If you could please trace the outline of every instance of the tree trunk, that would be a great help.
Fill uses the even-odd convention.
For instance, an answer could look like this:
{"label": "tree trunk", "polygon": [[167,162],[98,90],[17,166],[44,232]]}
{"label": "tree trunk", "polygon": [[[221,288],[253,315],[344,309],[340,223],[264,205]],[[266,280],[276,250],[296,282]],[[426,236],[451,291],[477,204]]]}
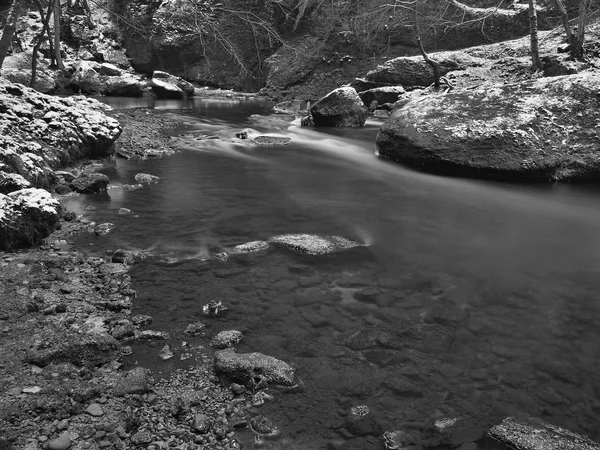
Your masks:
{"label": "tree trunk", "polygon": [[21,14],[23,7],[24,0],[13,0],[9,10],[3,32],[0,38],[0,69],[2,66],[11,44],[12,39],[16,30],[17,22]]}
{"label": "tree trunk", "polygon": [[54,51],[56,62],[58,69],[63,70],[64,66],[62,59],[61,53],[60,34],[60,23],[61,9],[60,0],[54,0],[54,9],[53,13],[54,19]]}
{"label": "tree trunk", "polygon": [[585,39],[585,30],[587,23],[589,9],[591,4],[591,0],[581,0],[580,2],[578,23],[577,30],[577,35],[574,42],[571,46],[571,56],[574,58],[581,58],[583,55],[583,47]]}
{"label": "tree trunk", "polygon": [[440,80],[441,76],[439,63],[436,61],[431,59],[426,52],[422,43],[420,35],[420,30],[418,16],[419,12],[418,11],[419,1],[415,0],[414,9],[413,11],[414,15],[414,28],[416,36],[417,43],[422,56],[427,63],[432,67],[434,74],[434,86],[438,89],[440,86]]}
{"label": "tree trunk", "polygon": [[542,67],[539,55],[538,30],[538,26],[536,4],[536,0],[529,0],[530,26],[530,46],[532,62],[532,70],[535,71],[540,70]]}
{"label": "tree trunk", "polygon": [[562,0],[554,0],[556,7],[560,13],[568,44],[572,45],[574,41],[573,40],[574,38],[572,30],[569,23],[569,19],[567,11],[565,6]]}
{"label": "tree trunk", "polygon": [[[39,49],[44,39],[44,37],[48,32],[49,28],[49,24],[53,10],[53,4],[51,1],[48,6],[47,12],[45,18],[42,14],[43,23],[43,27],[37,38],[36,42],[33,49],[32,60],[32,70],[31,74],[30,87],[34,88],[36,78],[37,74],[37,57]],[[39,10],[43,12],[43,8],[39,0],[34,0]]]}

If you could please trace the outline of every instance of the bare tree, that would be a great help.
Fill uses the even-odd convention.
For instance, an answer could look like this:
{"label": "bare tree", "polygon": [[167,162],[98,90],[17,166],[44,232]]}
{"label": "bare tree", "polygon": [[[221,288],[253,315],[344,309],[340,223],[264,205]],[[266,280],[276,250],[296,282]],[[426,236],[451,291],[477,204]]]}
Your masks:
{"label": "bare tree", "polygon": [[[54,8],[54,4],[52,0],[48,4],[46,13],[44,16],[44,10],[40,0],[34,0],[38,9],[41,13],[41,17],[43,22],[43,26],[42,29],[38,35],[36,42],[33,49],[32,60],[32,67],[31,74],[30,87],[34,87],[37,74],[37,60],[38,52],[44,40],[44,36],[46,35],[50,36],[49,31],[49,24]],[[53,41],[49,37],[49,42]]]}
{"label": "bare tree", "polygon": [[571,56],[574,58],[581,58],[583,55],[583,47],[585,40],[585,29],[587,25],[589,11],[591,4],[591,0],[580,0],[579,9],[579,14],[577,26],[577,33],[576,37],[572,40],[571,45]]}
{"label": "bare tree", "polygon": [[529,0],[529,9],[530,31],[530,47],[532,62],[532,70],[535,71],[541,70],[542,66],[539,54],[538,27],[537,11],[536,8],[537,7],[536,0]]}
{"label": "bare tree", "polygon": [[429,57],[425,50],[421,39],[419,23],[419,0],[414,0],[414,27],[417,43],[421,54],[426,62],[432,67],[434,74],[434,86],[439,89],[440,86],[440,80],[441,76],[439,63]]}
{"label": "bare tree", "polygon": [[61,7],[60,0],[51,0],[54,4],[53,10],[54,24],[54,50],[55,58],[58,69],[63,70],[64,66],[62,59],[61,53],[60,30],[60,25]]}
{"label": "bare tree", "polygon": [[0,41],[0,69],[9,50],[17,25],[17,22],[22,12],[24,0],[13,0],[8,13],[6,21]]}

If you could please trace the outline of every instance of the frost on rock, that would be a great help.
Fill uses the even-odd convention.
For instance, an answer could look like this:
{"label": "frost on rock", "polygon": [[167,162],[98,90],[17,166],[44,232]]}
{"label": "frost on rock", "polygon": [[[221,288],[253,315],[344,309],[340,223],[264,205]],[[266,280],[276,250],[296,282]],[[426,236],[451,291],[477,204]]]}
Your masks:
{"label": "frost on rock", "polygon": [[[121,128],[118,121],[104,114],[110,108],[95,100],[82,97],[61,98],[46,95],[21,85],[12,83],[0,77],[0,183],[9,174],[18,175],[35,187],[50,187],[55,180],[52,171],[79,158],[93,156],[110,156],[115,140],[120,136]],[[21,184],[0,184],[0,192],[11,192],[28,186]]]}
{"label": "frost on rock", "polygon": [[54,230],[59,217],[59,202],[51,197],[50,193],[42,189],[28,188],[13,192],[8,195],[0,194],[0,250],[12,250],[20,247],[38,244]]}

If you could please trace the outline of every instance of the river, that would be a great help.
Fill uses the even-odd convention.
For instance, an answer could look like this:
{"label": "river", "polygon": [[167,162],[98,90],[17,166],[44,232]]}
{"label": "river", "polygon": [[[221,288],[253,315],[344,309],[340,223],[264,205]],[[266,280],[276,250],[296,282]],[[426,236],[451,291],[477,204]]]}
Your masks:
{"label": "river", "polygon": [[[305,386],[303,392],[279,393],[259,410],[281,428],[290,448],[318,449],[341,439],[356,443],[354,448],[370,448],[373,438],[347,424],[349,408],[365,404],[372,412],[374,430],[408,430],[423,439],[429,423],[438,419],[460,417],[471,422],[472,441],[480,439],[485,421],[522,411],[596,439],[600,438],[600,260],[600,192],[596,186],[557,184],[524,185],[441,177],[418,172],[376,157],[374,142],[380,123],[370,120],[363,129],[307,129],[291,125],[289,116],[273,114],[265,102],[195,101],[186,103],[164,102],[153,106],[186,122],[175,134],[179,153],[164,158],[141,161],[115,160],[103,170],[115,184],[133,184],[136,172],[158,175],[161,181],[136,190],[112,189],[107,196],[83,196],[69,200],[70,208],[86,212],[92,220],[115,223],[115,230],[106,237],[82,236],[78,243],[99,254],[117,248],[144,250],[150,257],[131,271],[132,285],[138,292],[133,314],[150,314],[155,320],[152,328],[169,332],[174,350],[179,348],[186,325],[199,319],[207,323],[210,336],[222,330],[237,329],[245,333],[238,352],[259,351],[293,364]],[[264,256],[219,263],[209,258],[231,247],[283,233],[308,233],[343,236],[366,245],[361,251],[324,258],[307,258],[276,249]],[[401,335],[419,324],[438,324],[455,338],[446,346],[381,346],[380,332]],[[190,361],[159,359],[160,346],[137,344],[131,359],[164,375]],[[291,137],[290,145],[266,147],[225,141],[244,128]],[[200,308],[214,298],[231,308],[223,318],[205,319]],[[113,100],[114,107],[149,106],[134,100]],[[120,207],[134,211],[132,216],[117,215]],[[209,134],[223,139],[200,139]]]}

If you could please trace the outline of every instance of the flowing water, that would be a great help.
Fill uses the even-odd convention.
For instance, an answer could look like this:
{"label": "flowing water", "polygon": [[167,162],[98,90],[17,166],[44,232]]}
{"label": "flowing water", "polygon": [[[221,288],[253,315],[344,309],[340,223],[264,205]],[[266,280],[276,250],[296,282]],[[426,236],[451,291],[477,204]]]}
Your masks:
{"label": "flowing water", "polygon": [[[286,440],[282,448],[319,449],[339,440],[354,442],[356,448],[380,448],[382,430],[405,430],[424,438],[429,425],[436,419],[464,417],[473,423],[464,442],[479,440],[484,422],[519,410],[595,438],[600,438],[600,266],[600,190],[590,186],[552,185],[525,186],[440,177],[417,172],[374,157],[374,141],[380,123],[369,122],[364,129],[336,130],[304,129],[290,124],[290,116],[273,115],[266,104],[250,102],[193,102],[189,103],[165,102],[154,106],[185,121],[176,142],[181,151],[173,156],[138,162],[118,159],[104,170],[114,184],[133,184],[136,172],[158,175],[161,182],[135,190],[112,189],[107,196],[81,196],[70,201],[73,209],[95,206],[91,219],[117,225],[107,237],[82,236],[80,244],[93,244],[96,252],[119,248],[145,250],[150,257],[131,271],[133,287],[139,291],[133,314],[149,314],[156,320],[151,328],[170,332],[173,348],[178,349],[187,324],[200,320],[208,324],[209,337],[222,330],[237,329],[245,333],[236,351],[266,353],[294,365],[305,387],[302,392],[279,393],[259,410],[278,424]],[[366,245],[360,252],[341,253],[332,257],[307,258],[277,249],[263,256],[234,259],[226,264],[209,259],[212,255],[248,241],[263,240],[281,233],[308,233],[343,236]],[[207,135],[230,139],[243,128],[292,138],[288,146],[259,147],[250,143],[200,139]],[[158,356],[160,346],[137,344],[132,359],[163,374],[188,363],[177,358],[163,362]],[[357,405],[367,405],[375,419],[365,430],[349,426],[348,410]],[[418,324],[438,324],[407,344],[387,345],[380,336],[409,336]],[[213,298],[231,308],[226,316],[207,320],[200,309]],[[133,216],[118,216],[118,208],[132,209]]]}

